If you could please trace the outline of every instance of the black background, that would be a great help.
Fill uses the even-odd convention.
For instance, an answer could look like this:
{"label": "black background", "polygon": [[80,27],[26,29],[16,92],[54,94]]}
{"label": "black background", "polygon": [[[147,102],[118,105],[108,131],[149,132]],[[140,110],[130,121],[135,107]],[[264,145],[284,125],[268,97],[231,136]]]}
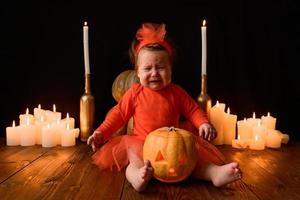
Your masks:
{"label": "black background", "polygon": [[195,100],[199,94],[201,86],[201,24],[203,19],[207,19],[207,56],[208,92],[214,104],[218,100],[230,107],[231,113],[238,115],[238,120],[251,116],[254,111],[258,118],[270,112],[277,120],[277,129],[288,134],[293,138],[300,138],[299,119],[300,86],[299,67],[299,26],[298,17],[299,9],[293,1],[203,1],[179,3],[163,3],[163,1],[147,1],[135,4],[112,2],[106,5],[98,1],[98,5],[83,1],[79,3],[45,3],[31,4],[26,2],[21,4],[7,3],[1,6],[1,70],[1,115],[1,136],[5,136],[5,127],[10,126],[13,120],[18,120],[19,114],[24,113],[27,107],[32,111],[40,103],[44,109],[52,109],[52,105],[56,104],[57,109],[64,117],[68,111],[76,121],[76,127],[79,127],[79,100],[84,91],[84,71],[82,27],[85,20],[89,25],[89,44],[92,81],[92,92],[96,100],[96,115],[95,128],[103,120],[106,113],[116,103],[111,94],[111,86],[116,76],[124,70],[132,69],[127,52],[136,31],[143,22],[165,23],[168,35],[173,39],[177,46],[178,56],[173,71],[173,82],[181,85]]}

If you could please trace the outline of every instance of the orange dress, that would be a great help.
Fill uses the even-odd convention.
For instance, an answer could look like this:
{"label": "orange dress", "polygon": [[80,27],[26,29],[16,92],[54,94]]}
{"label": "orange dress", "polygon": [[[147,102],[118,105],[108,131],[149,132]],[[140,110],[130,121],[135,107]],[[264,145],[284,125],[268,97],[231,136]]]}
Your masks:
{"label": "orange dress", "polygon": [[[145,87],[140,84],[135,84],[126,92],[117,105],[115,105],[104,121],[97,129],[103,134],[105,143],[92,157],[94,163],[101,169],[120,170],[128,164],[129,160],[138,159],[142,159],[142,147],[147,134],[156,129],[167,126],[179,127],[190,131],[198,136],[198,127],[203,123],[209,122],[206,115],[199,107],[197,103],[178,85],[172,83],[163,89],[158,91]],[[216,147],[200,137],[197,137],[198,160],[199,166],[202,162],[212,162],[216,164],[224,164],[224,156],[220,153]],[[133,116],[133,134],[115,137],[110,139],[111,135],[125,124]],[[180,124],[180,116],[182,116],[187,119],[188,123]]]}

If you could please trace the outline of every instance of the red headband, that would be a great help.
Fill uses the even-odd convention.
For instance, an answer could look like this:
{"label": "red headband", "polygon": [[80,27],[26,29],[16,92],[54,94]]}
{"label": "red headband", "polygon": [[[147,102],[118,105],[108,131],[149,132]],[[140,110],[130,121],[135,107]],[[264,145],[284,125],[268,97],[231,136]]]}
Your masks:
{"label": "red headband", "polygon": [[165,24],[143,23],[141,28],[137,31],[136,36],[137,40],[141,41],[140,42],[135,49],[137,54],[139,52],[141,48],[149,44],[158,44],[164,47],[167,51],[169,55],[172,55],[172,48],[169,42],[165,40],[165,36],[166,32],[165,28]]}

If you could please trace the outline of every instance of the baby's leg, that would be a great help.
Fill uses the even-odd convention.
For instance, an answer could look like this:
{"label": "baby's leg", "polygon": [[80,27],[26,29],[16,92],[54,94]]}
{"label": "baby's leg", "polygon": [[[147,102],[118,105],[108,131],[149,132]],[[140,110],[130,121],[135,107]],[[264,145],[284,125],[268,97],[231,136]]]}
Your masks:
{"label": "baby's leg", "polygon": [[202,179],[210,181],[217,187],[223,186],[227,184],[237,180],[241,178],[242,176],[241,170],[239,168],[238,163],[234,162],[231,163],[219,166],[211,163],[204,163],[201,168],[196,168],[193,173],[192,176],[198,179]]}
{"label": "baby's leg", "polygon": [[151,165],[149,160],[147,160],[143,163],[142,161],[138,162],[130,162],[126,169],[126,176],[127,180],[131,183],[135,190],[139,192],[143,191],[146,187],[149,181],[153,175],[154,171],[153,167]]}

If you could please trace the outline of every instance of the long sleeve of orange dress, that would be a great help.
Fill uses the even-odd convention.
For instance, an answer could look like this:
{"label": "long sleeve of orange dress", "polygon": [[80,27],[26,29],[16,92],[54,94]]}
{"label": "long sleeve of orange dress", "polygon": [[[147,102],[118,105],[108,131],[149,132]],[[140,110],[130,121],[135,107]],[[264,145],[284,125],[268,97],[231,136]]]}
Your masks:
{"label": "long sleeve of orange dress", "polygon": [[[113,154],[117,152],[128,155],[123,151],[129,147],[129,146],[133,148],[132,141],[142,141],[140,147],[137,149],[140,149],[143,142],[148,134],[155,129],[168,126],[180,127],[180,115],[183,115],[187,119],[198,129],[201,124],[208,122],[206,115],[199,107],[197,103],[188,95],[188,93],[179,86],[172,83],[165,88],[157,91],[144,87],[140,84],[133,85],[124,95],[119,102],[111,111],[104,120],[104,122],[96,129],[103,134],[105,140],[109,140],[109,139],[113,133],[127,123],[130,118],[133,117],[133,134],[132,132],[129,140],[127,136],[122,136],[113,142],[109,141],[102,148],[107,150],[110,155],[111,151]],[[118,159],[119,155],[112,155],[114,163]],[[95,155],[94,158],[99,161],[99,155]],[[122,168],[122,164],[118,164],[118,169]],[[122,139],[126,138],[126,145]],[[128,160],[123,160],[122,163],[126,163]],[[98,166],[101,165],[98,161]]]}

